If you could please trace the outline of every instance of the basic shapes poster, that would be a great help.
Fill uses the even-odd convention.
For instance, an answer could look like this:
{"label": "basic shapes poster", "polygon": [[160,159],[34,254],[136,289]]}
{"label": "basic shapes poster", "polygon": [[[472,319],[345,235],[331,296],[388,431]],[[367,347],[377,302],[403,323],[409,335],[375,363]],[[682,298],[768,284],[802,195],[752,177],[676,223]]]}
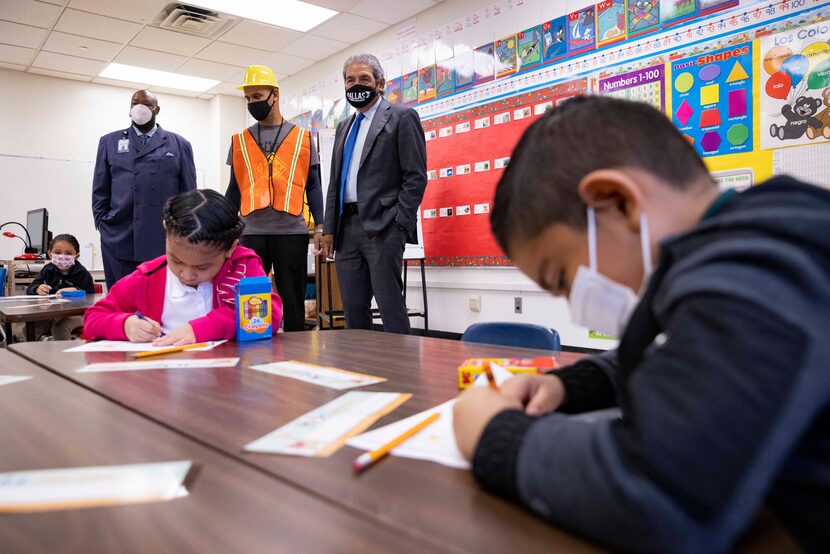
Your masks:
{"label": "basic shapes poster", "polygon": [[739,4],[739,0],[698,0],[698,16],[707,16],[719,11],[734,7],[735,7]]}
{"label": "basic shapes poster", "polygon": [[518,68],[517,47],[517,39],[516,35],[511,35],[500,40],[495,41],[494,45],[496,66],[495,67],[496,78],[499,78],[516,73]]}
{"label": "basic shapes poster", "polygon": [[402,103],[407,106],[415,104],[418,99],[418,71],[414,71],[407,74],[402,77]]}
{"label": "basic shapes poster", "polygon": [[568,56],[568,31],[567,16],[563,16],[542,24],[542,41],[543,63],[549,63],[563,59]]}
{"label": "basic shapes poster", "polygon": [[697,14],[697,0],[661,0],[661,14],[663,27],[668,27],[694,18]]}
{"label": "basic shapes poster", "polygon": [[421,102],[433,99],[436,97],[435,65],[433,64],[419,69],[418,74],[418,101]]}
{"label": "basic shapes poster", "polygon": [[535,26],[518,33],[518,50],[519,70],[522,71],[539,66],[541,61],[541,26]]}
{"label": "basic shapes poster", "polygon": [[485,83],[493,80],[495,67],[494,60],[494,47],[493,43],[489,43],[475,49],[474,54],[474,68],[475,84]]}
{"label": "basic shapes poster", "polygon": [[679,129],[692,140],[696,151],[703,156],[714,156],[752,151],[753,147],[752,54],[752,43],[748,42],[672,62],[672,118]]}
{"label": "basic shapes poster", "polygon": [[599,94],[647,103],[651,105],[662,112],[665,112],[665,91],[664,87],[665,77],[665,64],[660,64],[618,75],[599,78]]}
{"label": "basic shapes poster", "polygon": [[767,149],[806,144],[830,140],[830,42],[830,22],[824,22],[765,37],[761,41],[762,74],[761,93],[761,149]]}
{"label": "basic shapes poster", "polygon": [[626,8],[626,0],[603,0],[596,4],[596,42],[598,47],[603,47],[626,39],[627,35]]}
{"label": "basic shapes poster", "polygon": [[628,37],[631,38],[654,31],[660,28],[660,5],[659,0],[628,0],[627,9],[627,15]]}
{"label": "basic shapes poster", "polygon": [[397,77],[386,81],[386,99],[393,104],[400,104],[402,101],[402,77]]}
{"label": "basic shapes poster", "polygon": [[596,33],[595,8],[593,5],[571,13],[568,16],[568,47],[569,55],[572,56],[593,50],[596,46]]}

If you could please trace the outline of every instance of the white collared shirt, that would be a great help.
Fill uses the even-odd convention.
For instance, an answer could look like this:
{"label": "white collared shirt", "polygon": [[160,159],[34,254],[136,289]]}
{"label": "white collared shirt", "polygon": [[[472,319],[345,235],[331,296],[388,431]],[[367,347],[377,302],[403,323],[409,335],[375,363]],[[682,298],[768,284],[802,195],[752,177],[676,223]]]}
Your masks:
{"label": "white collared shirt", "polygon": [[166,281],[164,305],[161,320],[162,331],[169,333],[193,320],[207,315],[212,309],[213,286],[212,282],[201,283],[196,287],[191,287],[183,284],[168,267],[166,271]]}
{"label": "white collared shirt", "polygon": [[[374,116],[381,102],[379,98],[370,109],[363,113],[364,119],[361,123],[355,142],[346,188],[344,192],[344,203],[350,203],[357,202],[357,176],[361,158],[366,138]],[[350,126],[349,132],[352,130]]]}

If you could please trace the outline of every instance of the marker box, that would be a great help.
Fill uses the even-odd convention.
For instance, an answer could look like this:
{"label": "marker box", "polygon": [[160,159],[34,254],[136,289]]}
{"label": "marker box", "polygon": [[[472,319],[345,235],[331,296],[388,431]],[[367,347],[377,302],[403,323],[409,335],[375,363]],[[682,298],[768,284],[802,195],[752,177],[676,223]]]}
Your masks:
{"label": "marker box", "polygon": [[464,389],[472,385],[479,374],[484,373],[484,366],[486,362],[496,364],[514,374],[532,374],[543,373],[551,370],[557,368],[556,360],[552,357],[541,357],[539,358],[517,358],[513,359],[503,358],[473,358],[465,360],[458,368],[458,385],[459,389]]}

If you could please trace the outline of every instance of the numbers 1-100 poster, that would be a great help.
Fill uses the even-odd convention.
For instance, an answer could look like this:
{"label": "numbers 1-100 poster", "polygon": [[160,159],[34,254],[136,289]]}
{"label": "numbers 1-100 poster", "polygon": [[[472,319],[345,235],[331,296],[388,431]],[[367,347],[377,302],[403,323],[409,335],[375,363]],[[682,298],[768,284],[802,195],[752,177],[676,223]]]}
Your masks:
{"label": "numbers 1-100 poster", "polygon": [[490,232],[489,213],[496,186],[509,162],[509,157],[522,134],[535,120],[562,100],[587,91],[587,79],[559,84],[501,99],[423,121],[427,144],[428,184],[421,208],[425,253],[428,264],[443,266],[489,266],[510,264]]}

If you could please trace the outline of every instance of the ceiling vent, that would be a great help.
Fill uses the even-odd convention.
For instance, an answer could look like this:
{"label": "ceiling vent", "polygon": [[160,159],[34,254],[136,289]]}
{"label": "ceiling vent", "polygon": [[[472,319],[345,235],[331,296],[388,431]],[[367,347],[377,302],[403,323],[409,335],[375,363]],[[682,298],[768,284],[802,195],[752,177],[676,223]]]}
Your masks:
{"label": "ceiling vent", "polygon": [[202,8],[180,3],[173,3],[166,6],[154,20],[154,24],[162,28],[205,38],[215,38],[230,28],[230,27],[240,19]]}

